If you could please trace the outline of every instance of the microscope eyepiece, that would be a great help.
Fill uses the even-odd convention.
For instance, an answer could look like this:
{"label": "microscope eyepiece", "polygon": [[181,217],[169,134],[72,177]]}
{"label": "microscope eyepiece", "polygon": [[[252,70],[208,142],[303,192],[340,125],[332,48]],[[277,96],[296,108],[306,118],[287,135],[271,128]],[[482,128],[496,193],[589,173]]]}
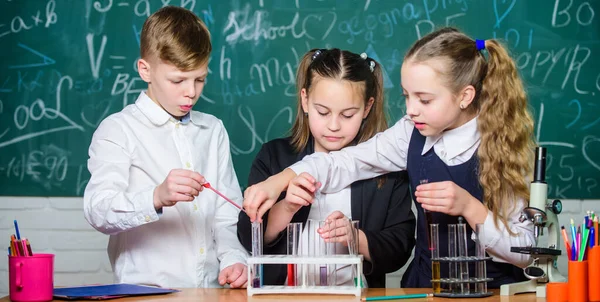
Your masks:
{"label": "microscope eyepiece", "polygon": [[545,183],[546,161],[546,148],[542,147],[536,147],[535,154],[535,158],[534,175],[533,182],[536,183]]}

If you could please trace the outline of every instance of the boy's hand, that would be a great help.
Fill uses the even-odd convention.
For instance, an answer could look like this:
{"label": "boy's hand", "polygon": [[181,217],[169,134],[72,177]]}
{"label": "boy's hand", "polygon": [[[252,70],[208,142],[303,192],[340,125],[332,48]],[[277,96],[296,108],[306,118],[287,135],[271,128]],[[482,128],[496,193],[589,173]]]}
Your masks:
{"label": "boy's hand", "polygon": [[315,179],[309,173],[303,172],[290,181],[286,194],[286,197],[281,201],[284,202],[284,208],[291,213],[295,213],[303,206],[308,206],[314,202],[314,193],[316,189],[320,186],[320,182],[315,184]]}
{"label": "boy's hand", "polygon": [[202,175],[193,171],[182,169],[172,169],[169,173],[165,180],[154,189],[154,205],[157,210],[166,206],[172,206],[181,201],[192,201],[203,189],[203,185],[206,181]]}
{"label": "boy's hand", "polygon": [[219,285],[223,286],[227,283],[232,288],[246,288],[247,284],[247,266],[241,263],[236,263],[223,269],[220,273],[218,277]]}

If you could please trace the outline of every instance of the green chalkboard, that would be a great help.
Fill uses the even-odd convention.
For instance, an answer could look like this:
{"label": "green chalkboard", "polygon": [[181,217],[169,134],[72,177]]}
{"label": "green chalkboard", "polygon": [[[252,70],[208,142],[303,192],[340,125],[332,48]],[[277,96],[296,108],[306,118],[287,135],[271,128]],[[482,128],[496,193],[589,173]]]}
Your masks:
{"label": "green chalkboard", "polygon": [[434,27],[449,24],[460,28],[473,37],[483,39],[495,37],[505,40],[516,60],[526,84],[536,121],[536,134],[540,144],[549,148],[548,177],[551,198],[600,198],[600,59],[600,0],[345,0],[205,0],[0,0],[0,195],[81,196],[89,176],[87,169],[87,152],[92,133],[103,118],[133,102],[144,86],[134,67],[139,53],[139,35],[145,18],[165,4],[182,6],[192,10],[206,22],[212,34],[213,49],[207,86],[195,109],[211,113],[222,119],[230,134],[233,158],[240,183],[244,188],[252,160],[263,142],[286,135],[295,114],[295,72],[299,59],[308,49],[335,47],[365,53],[381,62],[384,68],[387,105],[391,123],[397,121],[403,114],[405,107],[401,96],[399,70],[404,52],[418,37],[430,32]]}

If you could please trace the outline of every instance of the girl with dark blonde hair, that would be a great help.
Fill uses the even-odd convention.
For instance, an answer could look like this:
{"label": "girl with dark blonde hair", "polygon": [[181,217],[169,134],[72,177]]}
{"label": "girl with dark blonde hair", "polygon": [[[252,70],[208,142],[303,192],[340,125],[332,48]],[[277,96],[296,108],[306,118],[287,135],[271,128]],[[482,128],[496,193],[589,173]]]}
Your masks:
{"label": "girl with dark blonde hair", "polygon": [[[377,62],[367,56],[337,49],[310,50],[303,58],[297,72],[298,113],[289,137],[271,141],[263,145],[252,166],[248,181],[249,185],[261,182],[310,154],[324,154],[366,141],[377,133],[387,128],[383,103],[383,84],[381,68]],[[406,172],[395,172],[349,184],[334,193],[324,194],[313,204],[312,195],[306,189],[308,174],[302,174],[292,180],[285,194],[277,197],[275,205],[262,216],[264,232],[263,254],[285,254],[287,246],[286,227],[290,222],[301,222],[304,226],[308,219],[331,222],[332,230],[319,230],[322,238],[335,243],[337,253],[344,253],[346,238],[347,217],[360,221],[358,252],[364,256],[363,273],[369,287],[385,287],[385,274],[398,270],[408,261],[414,244],[415,219],[412,212]],[[264,266],[263,279],[264,284],[284,285],[286,278],[285,266]],[[238,237],[247,250],[251,250],[251,229],[249,217],[241,211],[238,224]],[[350,267],[348,267],[337,271],[337,285],[354,285]],[[303,236],[300,245],[309,239]],[[304,228],[303,235],[308,232],[308,228]]]}

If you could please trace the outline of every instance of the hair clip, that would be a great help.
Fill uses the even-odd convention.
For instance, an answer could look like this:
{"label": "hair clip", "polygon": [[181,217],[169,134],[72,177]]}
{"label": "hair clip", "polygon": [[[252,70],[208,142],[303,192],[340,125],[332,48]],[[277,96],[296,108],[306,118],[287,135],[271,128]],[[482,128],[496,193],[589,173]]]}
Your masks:
{"label": "hair clip", "polygon": [[360,54],[360,57],[364,60],[366,60],[368,58],[367,54],[363,52],[363,53]]}
{"label": "hair clip", "polygon": [[369,63],[369,67],[371,72],[374,72],[375,66],[376,65],[375,61],[371,60]]}
{"label": "hair clip", "polygon": [[317,56],[318,57],[322,52],[321,50],[320,50],[321,49],[317,50],[313,53],[312,58],[313,62]]}
{"label": "hair clip", "polygon": [[483,50],[484,48],[485,50],[485,40],[481,40],[477,39],[475,40],[476,44],[476,49],[479,51]]}

